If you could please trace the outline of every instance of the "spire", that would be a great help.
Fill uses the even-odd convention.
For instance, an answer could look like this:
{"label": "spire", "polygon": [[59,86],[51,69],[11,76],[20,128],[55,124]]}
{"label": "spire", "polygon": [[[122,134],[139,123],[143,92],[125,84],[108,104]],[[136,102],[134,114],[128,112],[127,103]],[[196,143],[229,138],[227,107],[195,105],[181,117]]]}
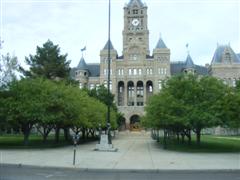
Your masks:
{"label": "spire", "polygon": [[167,47],[161,37],[161,34],[157,44],[155,48],[158,49],[167,48]]}
{"label": "spire", "polygon": [[110,50],[113,50],[114,48],[112,44],[111,40],[108,40],[103,49],[104,50],[108,50],[108,46],[110,43]]}
{"label": "spire", "polygon": [[185,62],[186,66],[186,69],[190,68],[194,68],[194,64],[192,59],[190,55],[188,54],[187,58]]}
{"label": "spire", "polygon": [[80,61],[77,67],[78,69],[83,70],[88,70],[87,64],[86,63],[83,57],[81,57]]}

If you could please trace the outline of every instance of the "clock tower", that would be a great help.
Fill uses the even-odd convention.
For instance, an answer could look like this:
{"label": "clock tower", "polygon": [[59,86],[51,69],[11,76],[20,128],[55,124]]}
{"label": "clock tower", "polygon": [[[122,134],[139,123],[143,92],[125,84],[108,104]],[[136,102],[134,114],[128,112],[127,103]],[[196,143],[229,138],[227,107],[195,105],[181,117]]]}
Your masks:
{"label": "clock tower", "polygon": [[123,55],[128,59],[133,59],[137,57],[142,57],[141,59],[145,58],[149,53],[149,34],[147,16],[147,6],[140,0],[130,0],[130,2],[124,6],[124,19],[123,40]]}

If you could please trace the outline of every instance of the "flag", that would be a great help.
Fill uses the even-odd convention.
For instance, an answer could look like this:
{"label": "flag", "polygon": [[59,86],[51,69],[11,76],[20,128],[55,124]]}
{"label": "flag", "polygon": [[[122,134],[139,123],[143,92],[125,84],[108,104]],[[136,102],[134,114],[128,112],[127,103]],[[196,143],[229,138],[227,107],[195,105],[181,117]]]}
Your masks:
{"label": "flag", "polygon": [[82,52],[86,50],[86,45],[85,47],[81,49]]}

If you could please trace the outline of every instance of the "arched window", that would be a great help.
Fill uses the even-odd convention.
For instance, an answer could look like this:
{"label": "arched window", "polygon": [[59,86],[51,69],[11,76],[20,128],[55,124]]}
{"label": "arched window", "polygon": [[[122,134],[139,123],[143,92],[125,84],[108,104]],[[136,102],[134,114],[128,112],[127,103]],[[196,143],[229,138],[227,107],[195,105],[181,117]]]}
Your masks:
{"label": "arched window", "polygon": [[127,87],[128,91],[128,106],[134,106],[134,96],[135,98],[134,89],[134,83],[131,81],[129,81],[128,84],[128,89]]}
{"label": "arched window", "polygon": [[146,91],[147,99],[146,97],[147,101],[151,95],[152,97],[153,93],[153,85],[152,81],[147,81],[146,86]]}
{"label": "arched window", "polygon": [[144,103],[143,102],[144,91],[143,82],[142,81],[138,81],[137,84],[137,106],[143,106]]}
{"label": "arched window", "polygon": [[118,83],[118,106],[123,106],[124,104],[124,83],[125,82],[121,81],[119,82]]}

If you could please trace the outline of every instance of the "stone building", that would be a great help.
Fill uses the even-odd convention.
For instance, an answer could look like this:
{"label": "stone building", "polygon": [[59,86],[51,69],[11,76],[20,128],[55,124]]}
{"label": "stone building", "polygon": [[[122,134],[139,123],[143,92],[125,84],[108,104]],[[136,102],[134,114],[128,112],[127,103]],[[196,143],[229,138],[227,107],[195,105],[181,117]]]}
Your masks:
{"label": "stone building", "polygon": [[218,45],[216,50],[215,51],[211,64],[211,65],[209,68],[209,74],[213,76],[223,80],[224,83],[230,85],[230,86],[234,86],[236,85],[236,81],[240,79],[240,54],[236,54],[229,45],[222,45],[220,46]]}
{"label": "stone building", "polygon": [[151,56],[149,48],[149,34],[148,23],[147,6],[140,0],[130,0],[130,2],[124,6],[124,27],[122,32],[123,38],[123,48],[122,55],[119,56],[111,41],[107,41],[104,47],[100,52],[100,64],[86,64],[84,58],[82,57],[77,67],[72,69],[72,77],[79,81],[80,88],[87,87],[91,89],[97,87],[101,84],[107,86],[108,46],[110,46],[111,65],[110,78],[110,90],[115,96],[115,101],[120,112],[124,113],[126,128],[133,128],[139,121],[139,117],[144,114],[144,106],[151,95],[160,91],[162,86],[162,82],[171,76],[176,74],[189,72],[201,75],[208,75],[208,71],[210,68],[210,74],[220,78],[231,78],[236,80],[240,78],[240,67],[239,56],[234,53],[230,46],[218,47],[214,55],[212,63],[209,67],[195,65],[190,55],[188,54],[185,61],[174,62],[170,62],[170,50],[166,45],[161,37],[159,38]]}

